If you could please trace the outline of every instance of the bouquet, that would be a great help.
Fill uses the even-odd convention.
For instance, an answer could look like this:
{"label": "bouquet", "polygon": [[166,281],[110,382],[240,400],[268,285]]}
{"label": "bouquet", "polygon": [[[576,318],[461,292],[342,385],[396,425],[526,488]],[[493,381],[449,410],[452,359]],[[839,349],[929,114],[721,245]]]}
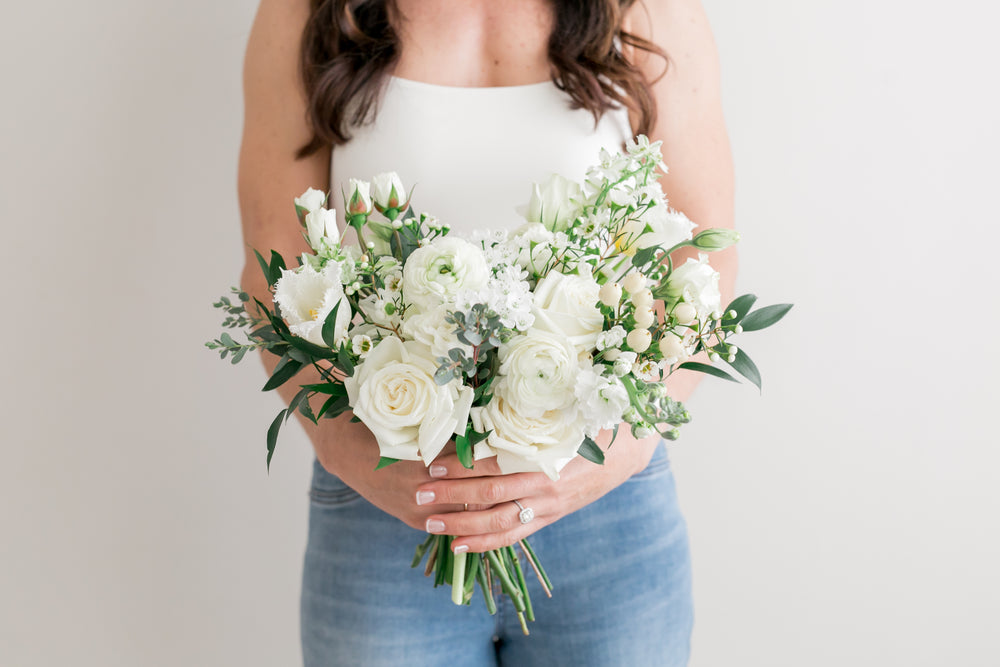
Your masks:
{"label": "bouquet", "polygon": [[[289,405],[277,415],[267,432],[268,467],[283,423],[296,411],[314,422],[350,411],[373,432],[380,450],[379,469],[403,459],[431,463],[451,441],[463,466],[493,456],[503,473],[541,471],[553,479],[575,455],[601,464],[605,455],[594,439],[605,428],[616,436],[623,423],[637,439],[657,434],[672,441],[690,417],[683,405],[669,396],[662,380],[682,368],[736,381],[719,361],[760,388],[760,373],[748,355],[729,340],[736,334],[769,327],[792,308],[787,303],[751,310],[757,298],[749,293],[722,307],[717,275],[705,254],[736,244],[739,235],[728,229],[707,229],[694,234],[695,224],[671,208],[656,178],[662,166],[659,144],[639,135],[622,153],[603,151],[581,184],[556,175],[533,187],[523,226],[513,230],[478,230],[466,239],[449,233],[449,225],[411,207],[410,195],[395,173],[378,174],[369,182],[350,179],[344,192],[346,228],[354,229],[358,243],[344,243],[326,193],[310,189],[294,201],[310,249],[292,270],[277,252],[256,255],[273,295],[273,306],[254,300],[237,288],[213,305],[225,312],[224,328],[245,328],[248,342],[239,342],[226,332],[206,345],[236,363],[250,350],[263,350],[280,358],[263,390],[274,390],[307,368],[315,369],[321,381],[303,384]],[[550,596],[552,584],[526,539],[519,542],[525,566],[512,546],[480,554],[451,553],[451,536],[431,535],[416,549],[414,568],[427,556],[426,573],[435,577],[435,585],[450,583],[455,604],[469,604],[477,581],[490,613],[495,612],[494,584],[513,601],[525,632],[534,615],[524,574],[530,567]],[[674,253],[689,246],[700,256],[675,266]],[[523,508],[521,521],[530,521],[530,508]],[[708,362],[691,360],[704,351]]]}

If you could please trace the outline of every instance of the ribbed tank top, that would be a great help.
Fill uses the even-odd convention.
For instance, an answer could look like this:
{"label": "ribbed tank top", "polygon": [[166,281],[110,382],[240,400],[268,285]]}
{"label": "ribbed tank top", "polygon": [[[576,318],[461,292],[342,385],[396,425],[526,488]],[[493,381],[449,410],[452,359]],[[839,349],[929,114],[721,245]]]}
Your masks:
{"label": "ribbed tank top", "polygon": [[379,172],[396,171],[407,188],[415,187],[412,202],[417,212],[429,212],[464,237],[477,228],[513,228],[525,222],[515,210],[529,201],[532,182],[544,182],[553,172],[578,181],[583,179],[587,167],[597,162],[600,149],[617,150],[631,133],[625,109],[607,112],[596,125],[590,111],[570,108],[570,98],[551,82],[503,87],[458,87],[435,85],[392,77],[387,83],[373,122],[353,129],[351,141],[332,150],[331,183],[338,213],[344,212],[341,190],[349,177],[368,181]]}

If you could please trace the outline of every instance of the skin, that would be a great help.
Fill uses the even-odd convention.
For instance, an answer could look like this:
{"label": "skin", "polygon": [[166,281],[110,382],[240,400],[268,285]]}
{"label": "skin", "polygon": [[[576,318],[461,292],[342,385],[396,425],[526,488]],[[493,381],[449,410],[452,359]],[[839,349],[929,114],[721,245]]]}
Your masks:
{"label": "skin", "polygon": [[[457,536],[452,549],[478,552],[509,545],[608,493],[647,465],[659,439],[634,440],[624,427],[609,450],[610,431],[597,440],[606,451],[606,463],[600,467],[578,457],[565,467],[556,483],[540,473],[501,475],[493,460],[478,461],[473,471],[464,469],[453,453],[442,455],[429,469],[419,462],[401,462],[375,472],[378,445],[363,424],[349,422],[349,413],[335,419],[305,424],[320,463],[376,506],[414,528]],[[308,0],[262,0],[249,40],[244,69],[245,121],[239,164],[239,198],[248,258],[242,276],[243,289],[267,303],[270,296],[251,249],[274,249],[290,258],[307,250],[289,200],[309,187],[330,189],[330,150],[297,161],[295,151],[310,139],[303,88],[298,72],[298,46],[308,14]],[[663,46],[672,60],[669,69],[652,87],[660,108],[650,139],[663,141],[664,160],[671,170],[661,181],[673,205],[703,227],[733,227],[733,168],[721,107],[718,61],[713,38],[704,12],[698,0],[647,0],[645,7],[634,7],[625,18],[626,28]],[[396,76],[434,84],[477,87],[535,83],[549,79],[546,45],[553,12],[545,0],[399,0],[402,21],[397,25],[402,45]],[[720,272],[723,304],[732,298],[736,267],[735,248],[712,255],[712,265]],[[666,381],[673,397],[685,401],[702,375],[682,371]],[[654,80],[663,72],[663,59],[626,53]],[[295,394],[295,384],[316,381],[303,373],[279,390],[286,402]],[[515,499],[535,511],[535,519],[524,526],[519,522]],[[267,355],[263,361],[270,372],[276,360]]]}

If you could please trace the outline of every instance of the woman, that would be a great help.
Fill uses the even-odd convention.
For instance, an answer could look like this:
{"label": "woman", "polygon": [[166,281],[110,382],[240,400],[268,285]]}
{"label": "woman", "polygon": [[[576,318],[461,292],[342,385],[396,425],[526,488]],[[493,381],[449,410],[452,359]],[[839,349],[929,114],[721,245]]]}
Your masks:
{"label": "woman", "polygon": [[[275,248],[288,258],[306,250],[289,201],[308,187],[336,191],[349,176],[366,179],[380,171],[398,170],[408,186],[418,182],[415,204],[451,224],[455,233],[519,223],[510,213],[550,171],[579,179],[602,145],[612,149],[638,130],[660,141],[671,174],[662,181],[673,205],[704,227],[732,226],[732,169],[719,96],[717,62],[710,30],[698,0],[556,2],[552,0],[312,0],[262,0],[249,42],[245,71],[245,126],[240,162],[239,191],[247,248]],[[636,441],[622,431],[602,466],[574,459],[554,484],[541,473],[502,476],[488,459],[466,472],[450,454],[428,469],[418,462],[402,462],[375,472],[379,449],[366,428],[344,416],[308,428],[316,453],[302,602],[303,653],[306,665],[560,665],[686,665],[692,618],[687,540],[663,446],[655,439]],[[457,535],[453,548],[479,553],[529,536],[556,579],[553,599],[539,601],[531,637],[524,637],[509,608],[490,618],[479,603],[462,609],[406,565],[425,530]],[[269,296],[253,255],[249,253],[242,286],[260,299]],[[727,298],[735,270],[735,255],[730,250],[713,256]],[[671,394],[684,401],[698,378],[681,373],[670,379]],[[522,525],[514,500],[533,509],[536,518]],[[657,46],[671,55],[666,75]],[[615,84],[594,90],[600,76]]]}

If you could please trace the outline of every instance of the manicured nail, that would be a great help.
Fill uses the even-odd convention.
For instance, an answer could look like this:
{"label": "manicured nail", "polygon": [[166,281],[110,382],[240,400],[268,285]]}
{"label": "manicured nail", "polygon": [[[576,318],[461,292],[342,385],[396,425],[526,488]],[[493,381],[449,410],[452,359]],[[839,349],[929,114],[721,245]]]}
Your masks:
{"label": "manicured nail", "polygon": [[431,503],[435,500],[435,493],[432,491],[423,490],[416,493],[416,501],[417,505],[422,505],[426,504]]}
{"label": "manicured nail", "polygon": [[426,532],[431,533],[440,533],[445,530],[445,526],[443,521],[435,519],[428,519],[426,523]]}
{"label": "manicured nail", "polygon": [[453,553],[457,554],[462,553],[468,552],[469,548],[468,545],[460,544],[462,545],[457,545],[453,546]]}
{"label": "manicured nail", "polygon": [[439,478],[443,477],[447,475],[447,467],[440,465],[431,465],[429,469],[429,475],[433,478]]}

